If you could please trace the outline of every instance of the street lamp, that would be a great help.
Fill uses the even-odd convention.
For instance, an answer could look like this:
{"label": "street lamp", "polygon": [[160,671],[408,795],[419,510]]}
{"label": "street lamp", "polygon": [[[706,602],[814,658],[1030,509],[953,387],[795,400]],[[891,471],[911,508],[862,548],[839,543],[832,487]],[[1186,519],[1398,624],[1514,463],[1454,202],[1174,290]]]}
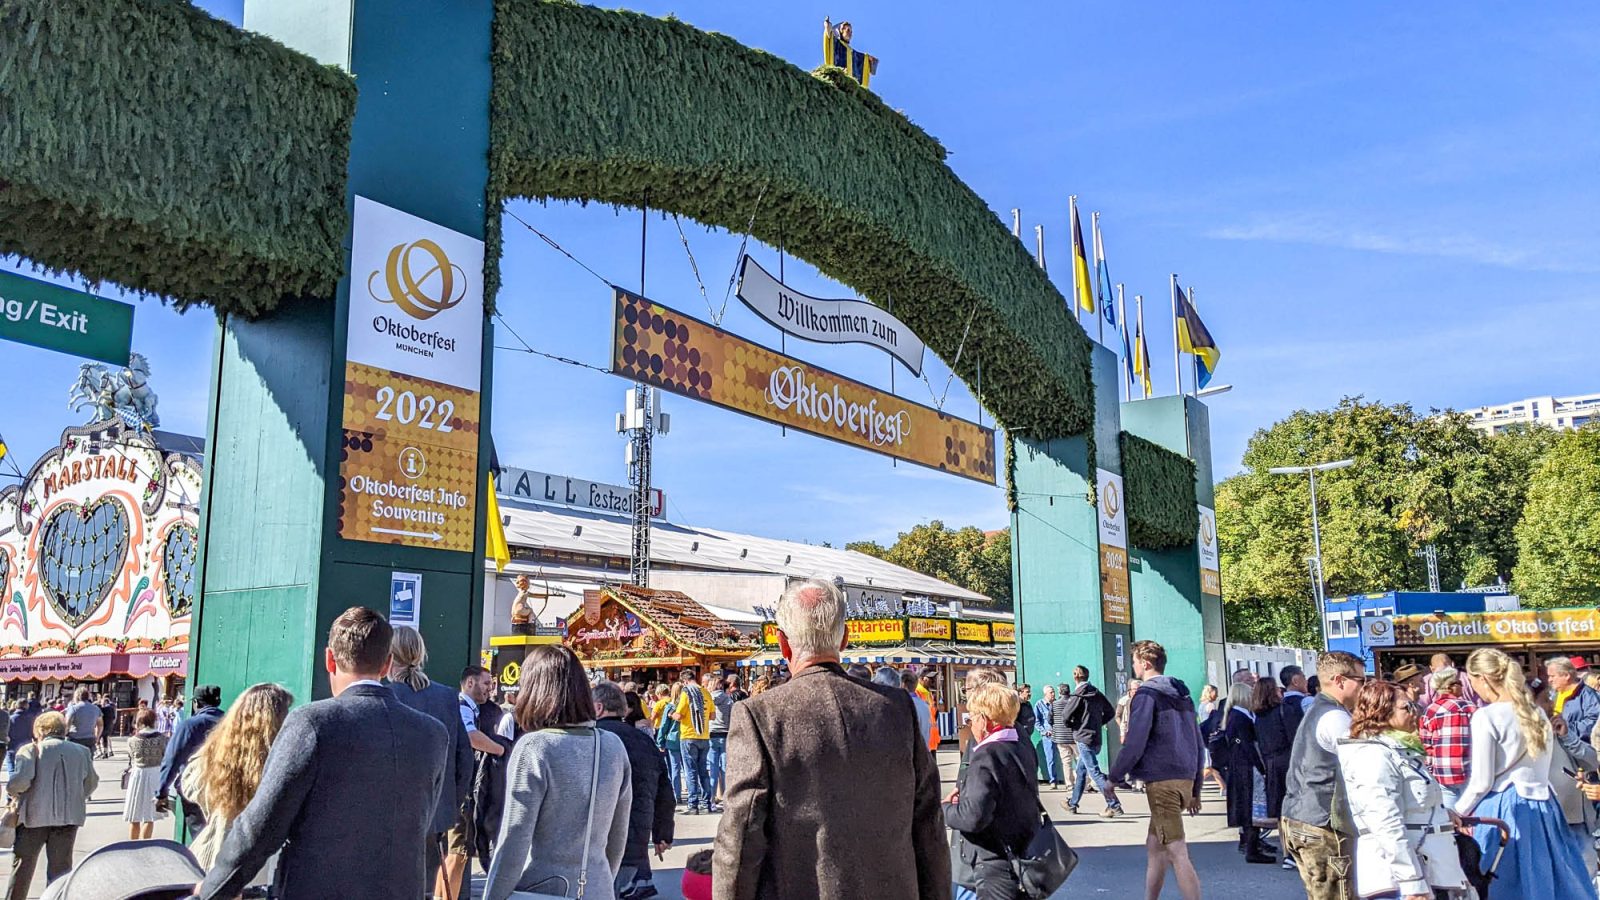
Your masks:
{"label": "street lamp", "polygon": [[1327,625],[1325,607],[1325,591],[1320,543],[1320,533],[1316,495],[1316,473],[1346,468],[1354,464],[1354,459],[1344,459],[1308,466],[1271,467],[1268,472],[1275,475],[1309,475],[1310,485],[1310,500],[1312,517],[1314,561],[1313,574],[1313,596],[1317,609],[1326,648],[1327,644]]}

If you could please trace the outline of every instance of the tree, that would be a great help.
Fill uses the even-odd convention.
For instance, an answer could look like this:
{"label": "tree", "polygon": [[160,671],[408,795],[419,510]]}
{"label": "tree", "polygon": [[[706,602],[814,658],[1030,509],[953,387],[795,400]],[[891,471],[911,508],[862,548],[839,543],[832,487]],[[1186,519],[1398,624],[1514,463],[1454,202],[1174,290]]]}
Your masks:
{"label": "tree", "polygon": [[1513,584],[1527,605],[1534,607],[1580,606],[1600,605],[1600,427],[1591,426],[1561,436],[1545,456],[1527,486],[1525,510],[1515,530],[1518,552]]}
{"label": "tree", "polygon": [[1318,475],[1318,495],[1324,577],[1328,596],[1392,589],[1426,589],[1426,567],[1417,553],[1431,543],[1437,551],[1442,588],[1468,581],[1481,584],[1511,573],[1518,549],[1512,531],[1521,514],[1527,472],[1553,439],[1547,428],[1520,430],[1491,438],[1473,429],[1466,417],[1455,413],[1420,415],[1408,405],[1385,405],[1347,397],[1331,410],[1299,411],[1252,436],[1243,460],[1248,470],[1217,485],[1217,507],[1225,608],[1230,639],[1320,647],[1321,628],[1312,599],[1308,557],[1313,556],[1308,478],[1269,474],[1267,469],[1354,458],[1356,466]]}
{"label": "tree", "polygon": [[934,520],[899,534],[896,543],[887,549],[873,540],[847,543],[845,549],[863,553],[988,596],[999,606],[1009,608],[1012,601],[1010,529],[986,533],[973,526],[956,529],[948,528],[941,520]]}

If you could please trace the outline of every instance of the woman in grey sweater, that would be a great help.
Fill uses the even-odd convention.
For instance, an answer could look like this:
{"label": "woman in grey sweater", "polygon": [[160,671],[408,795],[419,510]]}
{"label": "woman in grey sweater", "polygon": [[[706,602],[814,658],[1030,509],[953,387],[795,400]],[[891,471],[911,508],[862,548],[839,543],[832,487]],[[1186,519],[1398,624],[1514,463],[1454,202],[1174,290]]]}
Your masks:
{"label": "woman in grey sweater", "polygon": [[518,724],[527,732],[517,742],[509,757],[505,803],[499,838],[487,875],[483,900],[508,900],[516,890],[574,898],[582,883],[585,900],[615,900],[614,882],[625,849],[632,795],[631,768],[621,740],[593,726],[594,706],[588,681],[577,657],[564,645],[533,646],[524,661],[515,712]]}

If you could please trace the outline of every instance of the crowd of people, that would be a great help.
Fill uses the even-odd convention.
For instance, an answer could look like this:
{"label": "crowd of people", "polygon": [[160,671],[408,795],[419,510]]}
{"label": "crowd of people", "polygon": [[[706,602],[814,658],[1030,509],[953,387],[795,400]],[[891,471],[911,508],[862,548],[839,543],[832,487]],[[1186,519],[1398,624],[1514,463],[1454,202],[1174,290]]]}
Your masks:
{"label": "crowd of people", "polygon": [[1600,777],[1594,746],[1600,717],[1600,695],[1586,682],[1582,658],[1549,659],[1542,673],[1525,673],[1518,662],[1497,649],[1479,649],[1467,656],[1461,669],[1447,653],[1434,655],[1428,670],[1406,663],[1382,679],[1368,677],[1362,659],[1336,650],[1322,655],[1312,679],[1296,666],[1285,666],[1275,681],[1236,671],[1220,706],[1213,686],[1204,689],[1201,730],[1207,749],[1205,768],[1218,774],[1230,826],[1239,829],[1239,848],[1248,863],[1277,863],[1279,849],[1262,837],[1264,829],[1279,829],[1285,867],[1297,869],[1310,900],[1379,897],[1420,898],[1457,897],[1486,892],[1492,868],[1495,897],[1595,898],[1597,885],[1596,832]]}
{"label": "crowd of people", "polygon": [[[673,684],[616,683],[591,675],[563,645],[530,647],[508,708],[495,700],[491,673],[472,665],[454,687],[431,681],[422,636],[357,606],[334,620],[323,660],[333,698],[302,705],[273,683],[246,688],[225,711],[216,686],[198,686],[192,713],[164,732],[155,709],[136,709],[127,748],[125,819],[136,841],[177,805],[204,876],[195,897],[464,898],[473,860],[485,870],[485,900],[544,895],[639,900],[657,895],[651,864],[673,845],[677,814],[721,813],[713,848],[687,865],[680,888],[687,900],[771,897],[1016,900],[1050,868],[1031,869],[1040,834],[1052,827],[1040,792],[1071,788],[1063,809],[1077,815],[1086,791],[1100,794],[1105,819],[1124,813],[1119,790],[1141,789],[1149,807],[1145,896],[1158,898],[1170,872],[1184,900],[1199,898],[1201,882],[1188,853],[1185,818],[1200,811],[1203,783],[1214,778],[1247,863],[1277,863],[1281,849],[1311,898],[1464,896],[1496,859],[1495,896],[1595,898],[1600,702],[1580,659],[1552,659],[1532,678],[1499,650],[1475,650],[1460,669],[1448,655],[1372,679],[1355,655],[1324,653],[1312,678],[1291,665],[1270,680],[1235,672],[1225,693],[1206,685],[1199,707],[1183,682],[1165,674],[1166,651],[1150,640],[1131,646],[1132,682],[1113,702],[1078,665],[1068,685],[1009,685],[998,669],[972,668],[962,686],[967,734],[953,790],[941,797],[935,694],[916,671],[843,666],[845,600],[830,581],[801,581],[785,591],[776,610],[786,677],[742,683],[727,672],[683,670]],[[13,715],[8,792],[18,820],[8,897],[23,899],[42,855],[49,880],[66,874],[97,778],[93,761],[101,734],[84,710],[101,708],[82,692],[61,712],[27,704]],[[1100,767],[1106,732],[1117,727],[1121,746],[1107,772]]]}

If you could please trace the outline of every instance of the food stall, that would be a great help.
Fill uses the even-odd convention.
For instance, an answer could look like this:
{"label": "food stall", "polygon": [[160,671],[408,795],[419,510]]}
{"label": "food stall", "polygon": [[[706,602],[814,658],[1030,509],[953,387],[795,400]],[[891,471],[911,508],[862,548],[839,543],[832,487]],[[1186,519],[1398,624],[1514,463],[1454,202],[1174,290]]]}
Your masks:
{"label": "food stall", "polygon": [[625,585],[615,585],[584,592],[584,606],[570,617],[556,622],[564,643],[574,651],[587,668],[601,670],[614,681],[631,680],[641,685],[675,682],[682,668],[724,670],[728,670],[760,649],[756,639],[714,614],[684,593]]}
{"label": "food stall", "polygon": [[1534,610],[1440,613],[1365,617],[1362,621],[1361,638],[1364,650],[1373,652],[1378,672],[1386,675],[1405,663],[1414,663],[1426,669],[1433,653],[1447,652],[1460,668],[1472,651],[1485,647],[1498,648],[1518,661],[1528,673],[1542,673],[1544,660],[1557,656],[1582,656],[1588,659],[1600,654],[1600,611],[1595,606]]}
{"label": "food stall", "polygon": [[[948,740],[957,737],[966,709],[959,689],[969,670],[979,667],[999,667],[1009,682],[1015,683],[1015,630],[1012,622],[928,617],[887,617],[883,618],[853,618],[846,621],[849,642],[841,658],[844,665],[861,664],[874,668],[885,664],[900,669],[911,667],[921,674],[931,669],[937,676],[936,700],[939,708],[939,730]],[[786,667],[777,647],[777,624],[768,621],[762,628],[764,651],[741,661],[737,665],[749,669],[752,677],[779,673]]]}

